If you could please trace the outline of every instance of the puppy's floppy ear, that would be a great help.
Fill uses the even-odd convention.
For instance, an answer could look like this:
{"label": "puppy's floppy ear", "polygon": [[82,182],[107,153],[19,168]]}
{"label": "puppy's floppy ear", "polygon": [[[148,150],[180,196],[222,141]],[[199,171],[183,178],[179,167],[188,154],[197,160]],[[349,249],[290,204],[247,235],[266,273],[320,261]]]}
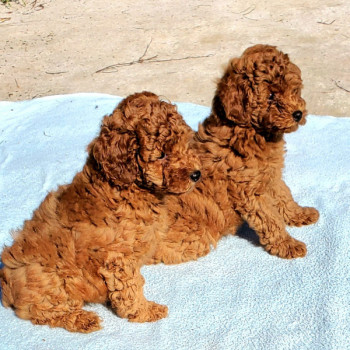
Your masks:
{"label": "puppy's floppy ear", "polygon": [[245,76],[239,67],[240,63],[239,57],[231,60],[223,76],[218,83],[216,92],[213,101],[213,106],[212,106],[214,113],[222,119],[227,119],[232,121],[239,125],[246,125],[249,119],[246,115],[246,104],[248,100],[249,86],[249,82],[245,80]]}
{"label": "puppy's floppy ear", "polygon": [[129,127],[127,127],[127,122],[123,117],[123,113],[118,109],[116,109],[111,116],[104,117],[99,136],[91,142],[88,147],[88,151],[90,159],[94,160],[98,170],[102,173],[106,180],[112,182],[117,185],[130,184],[135,181],[138,173],[138,166],[136,160],[136,153],[138,148],[138,144],[135,132]]}

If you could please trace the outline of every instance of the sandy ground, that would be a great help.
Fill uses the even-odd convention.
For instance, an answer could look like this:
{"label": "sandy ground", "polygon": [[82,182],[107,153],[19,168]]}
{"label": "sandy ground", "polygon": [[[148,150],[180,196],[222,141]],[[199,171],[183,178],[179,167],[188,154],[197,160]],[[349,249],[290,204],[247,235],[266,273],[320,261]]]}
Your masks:
{"label": "sandy ground", "polygon": [[98,92],[123,96],[140,90],[149,90],[173,100],[210,105],[215,87],[215,80],[221,76],[223,67],[231,57],[239,56],[245,48],[257,43],[266,43],[274,45],[290,55],[291,59],[302,69],[305,89],[304,94],[310,113],[322,115],[350,116],[350,0],[298,0],[292,1],[270,0],[239,0],[235,1],[221,0],[157,0],[134,1],[120,0],[113,1],[89,0],[34,0],[25,4],[21,1],[0,6],[0,99],[16,101],[49,95],[82,92]]}

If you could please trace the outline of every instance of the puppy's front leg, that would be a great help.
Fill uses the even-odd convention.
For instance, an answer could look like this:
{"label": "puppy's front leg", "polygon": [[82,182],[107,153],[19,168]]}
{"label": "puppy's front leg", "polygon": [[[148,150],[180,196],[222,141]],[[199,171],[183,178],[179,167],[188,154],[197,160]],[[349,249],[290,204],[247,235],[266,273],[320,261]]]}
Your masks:
{"label": "puppy's front leg", "polygon": [[286,224],[290,226],[301,226],[306,225],[313,224],[317,222],[319,217],[319,213],[316,208],[308,207],[302,207],[297,204],[294,200],[292,196],[291,192],[289,188],[281,178],[271,187],[271,195],[275,200],[278,207],[279,212],[283,217]]}
{"label": "puppy's front leg", "polygon": [[132,322],[149,322],[156,321],[167,316],[167,306],[157,304],[146,299],[143,294],[144,279],[140,272],[140,266],[137,262],[122,254],[111,253],[107,260],[104,267],[99,269],[99,273],[103,276],[107,285],[109,298],[112,307],[116,312],[118,316],[125,318]]}
{"label": "puppy's front leg", "polygon": [[291,237],[285,229],[285,224],[283,218],[273,204],[273,200],[266,194],[262,195],[257,195],[244,201],[244,205],[236,209],[241,215],[244,220],[248,223],[250,227],[256,231],[260,239],[260,243],[273,255],[288,259],[302,257],[306,255],[307,250],[305,244]]}

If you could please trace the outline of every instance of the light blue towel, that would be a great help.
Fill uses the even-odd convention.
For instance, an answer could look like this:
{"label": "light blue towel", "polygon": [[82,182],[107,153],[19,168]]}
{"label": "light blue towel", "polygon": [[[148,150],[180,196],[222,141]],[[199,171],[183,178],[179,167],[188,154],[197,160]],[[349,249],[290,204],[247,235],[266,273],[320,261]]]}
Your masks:
{"label": "light blue towel", "polygon": [[[253,233],[245,226],[238,235],[224,238],[209,255],[194,262],[171,266],[160,265],[143,267],[142,272],[146,280],[145,293],[148,299],[169,306],[169,317],[158,322],[149,324],[135,324],[119,318],[103,305],[89,305],[85,308],[96,312],[104,319],[102,331],[85,335],[68,332],[62,329],[37,326],[16,317],[11,309],[0,306],[0,349],[13,350],[30,349],[77,350],[100,349],[209,350],[219,349],[230,350],[307,350],[350,350],[350,118],[340,118],[309,116],[307,124],[294,133],[286,136],[287,152],[284,176],[295,198],[301,205],[314,206],[319,209],[321,217],[316,225],[288,229],[291,235],[307,244],[309,254],[303,259],[283,260],[268,254],[259,246]],[[28,218],[50,190],[71,181],[75,173],[81,169],[86,157],[85,147],[98,132],[102,117],[113,110],[120,98],[113,96],[93,94],[72,95],[48,97],[24,102],[0,102],[0,246],[11,243],[10,230],[18,227]],[[179,102],[179,110],[193,128],[209,114],[210,108]]]}

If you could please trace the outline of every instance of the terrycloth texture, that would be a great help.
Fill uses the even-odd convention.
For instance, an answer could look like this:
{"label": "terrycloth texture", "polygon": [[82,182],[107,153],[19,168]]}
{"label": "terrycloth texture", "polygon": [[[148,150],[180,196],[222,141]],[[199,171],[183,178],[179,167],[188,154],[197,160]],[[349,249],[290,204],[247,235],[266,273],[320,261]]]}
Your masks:
{"label": "terrycloth texture", "polygon": [[[298,203],[317,207],[321,216],[317,225],[288,229],[292,236],[305,242],[309,248],[307,258],[288,261],[271,256],[257,244],[257,236],[245,226],[237,236],[227,237],[220,241],[217,249],[198,261],[172,266],[159,265],[143,267],[142,272],[146,280],[145,295],[149,299],[169,306],[169,317],[153,324],[134,324],[119,318],[103,305],[89,305],[85,308],[97,312],[104,321],[102,331],[86,335],[70,333],[62,329],[33,325],[16,317],[11,309],[0,308],[0,349],[63,349],[67,350],[92,349],[169,349],[302,350],[306,349],[325,350],[345,350],[350,348],[350,119],[309,116],[307,124],[294,133],[286,136],[287,148],[285,179]],[[77,171],[81,169],[86,157],[85,147],[97,133],[103,115],[110,113],[120,99],[113,96],[90,94],[57,96],[16,103],[0,102],[0,246],[11,243],[10,230],[21,226],[49,191],[64,183],[70,182]],[[209,112],[209,108],[180,102],[179,110],[193,129]]]}

